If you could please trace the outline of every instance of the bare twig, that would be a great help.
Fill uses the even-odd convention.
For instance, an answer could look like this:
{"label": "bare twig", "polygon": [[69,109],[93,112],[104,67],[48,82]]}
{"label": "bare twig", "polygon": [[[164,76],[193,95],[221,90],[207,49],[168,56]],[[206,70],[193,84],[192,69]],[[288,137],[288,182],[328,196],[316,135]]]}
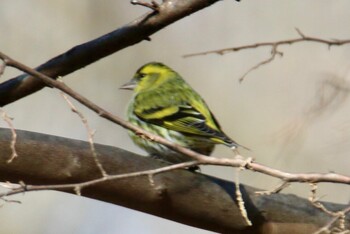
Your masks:
{"label": "bare twig", "polygon": [[316,196],[317,188],[317,184],[313,183],[310,184],[311,188],[311,193],[309,199],[310,201],[314,206],[322,211],[327,214],[334,217],[334,218],[323,227],[316,231],[314,234],[328,233],[332,233],[331,228],[337,220],[339,222],[337,226],[333,228],[336,229],[338,234],[339,233],[345,231],[345,216],[350,210],[350,206],[346,208],[341,211],[334,212],[327,209],[319,200]]}
{"label": "bare twig", "polygon": [[328,210],[324,205],[319,202],[319,198],[317,198],[317,190],[318,186],[317,183],[310,183],[311,188],[310,193],[309,199],[312,204],[317,208],[328,214],[333,216],[334,214],[334,212]]}
{"label": "bare twig", "polygon": [[282,183],[272,190],[260,191],[258,191],[254,192],[258,195],[268,195],[275,194],[280,192],[284,189],[288,187],[290,184],[289,182],[283,181]]}
{"label": "bare twig", "polygon": [[132,0],[131,3],[131,4],[135,5],[139,5],[152,9],[153,11],[158,12],[160,7],[158,3],[156,1],[152,0],[150,3],[148,2],[136,0]]}
{"label": "bare twig", "polygon": [[297,27],[296,30],[300,37],[298,38],[283,40],[271,42],[264,42],[252,44],[241,46],[221,49],[202,52],[189,54],[182,56],[186,58],[189,57],[198,56],[212,54],[217,54],[222,55],[231,52],[238,52],[238,51],[250,49],[262,47],[277,47],[281,45],[289,45],[302,42],[314,42],[328,45],[329,47],[334,46],[340,46],[346,44],[350,44],[350,39],[343,40],[337,39],[323,39],[314,37],[306,36],[303,34],[301,32]]}
{"label": "bare twig", "polygon": [[270,57],[265,60],[262,61],[257,64],[251,68],[244,74],[239,78],[239,82],[241,83],[249,73],[257,69],[262,66],[267,64],[271,62],[275,59],[276,55],[283,56],[283,53],[278,51],[277,52],[277,47],[275,44],[273,47],[272,45],[271,53]]}
{"label": "bare twig", "polygon": [[[98,158],[98,155],[95,148],[93,139],[95,131],[93,131],[90,127],[88,122],[86,118],[76,107],[62,91],[61,94],[61,95],[65,100],[70,107],[72,111],[78,115],[85,127],[88,135],[88,140],[90,147],[91,152],[95,162],[100,171],[102,176],[106,178],[107,174],[103,167]],[[63,82],[60,80],[59,80],[59,81]]]}
{"label": "bare twig", "polygon": [[77,195],[81,195],[81,190],[86,187],[107,181],[122,179],[143,176],[149,176],[148,178],[157,174],[164,172],[188,167],[195,166],[200,163],[196,161],[189,161],[191,162],[186,162],[172,165],[150,170],[128,173],[117,175],[107,175],[104,177],[79,183],[64,184],[50,185],[27,185],[21,182],[19,186],[15,186],[10,189],[10,191],[0,193],[0,198],[29,191],[52,190],[56,189],[57,190],[73,190]]}
{"label": "bare twig", "polygon": [[[4,201],[6,203],[13,203],[22,204],[22,202],[18,200],[7,199],[2,197],[1,199],[0,197],[0,200]],[[1,203],[0,208],[3,207],[4,204],[2,204]]]}
{"label": "bare twig", "polygon": [[235,188],[236,194],[236,198],[239,209],[241,214],[248,226],[252,226],[252,223],[248,216],[247,211],[245,207],[243,197],[240,189],[240,185],[239,174],[240,170],[243,170],[240,168],[236,168],[235,182],[236,190]]}
{"label": "bare twig", "polygon": [[223,55],[230,52],[237,52],[243,50],[258,48],[263,47],[271,47],[271,56],[267,59],[260,62],[256,65],[249,69],[244,75],[239,78],[239,81],[242,82],[247,75],[252,71],[255,70],[263,65],[267,64],[271,62],[275,59],[276,55],[282,55],[282,53],[277,50],[279,46],[284,45],[290,45],[302,42],[313,42],[322,44],[326,44],[329,48],[332,46],[339,46],[347,44],[350,44],[350,39],[341,40],[339,39],[325,39],[314,37],[307,36],[303,33],[302,33],[300,29],[296,28],[296,30],[299,36],[298,38],[283,40],[271,42],[264,42],[235,47],[221,49],[202,52],[189,54],[182,56],[186,58],[189,57],[213,54]]}
{"label": "bare twig", "polygon": [[155,183],[153,174],[149,174],[148,176],[148,180],[151,186],[154,187],[155,187]]}
{"label": "bare twig", "polygon": [[3,108],[0,108],[1,115],[3,119],[8,125],[11,131],[12,135],[12,139],[10,145],[12,153],[10,158],[7,161],[7,163],[11,163],[17,156],[18,158],[18,156],[15,145],[16,145],[17,137],[17,135],[14,127],[12,123],[12,118],[8,116],[6,112],[5,112]]}
{"label": "bare twig", "polygon": [[5,72],[6,65],[6,61],[4,60],[3,59],[0,65],[0,76],[4,74],[3,73]]}

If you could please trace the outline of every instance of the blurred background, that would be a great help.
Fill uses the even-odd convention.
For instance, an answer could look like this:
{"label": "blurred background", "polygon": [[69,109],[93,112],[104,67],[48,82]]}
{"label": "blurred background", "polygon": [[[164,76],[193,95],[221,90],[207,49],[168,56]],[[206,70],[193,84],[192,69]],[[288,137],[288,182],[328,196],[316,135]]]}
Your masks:
{"label": "blurred background", "polygon": [[[130,79],[136,70],[145,63],[152,61],[163,62],[179,72],[206,100],[227,134],[240,143],[253,150],[241,154],[254,157],[259,163],[290,172],[327,172],[332,171],[349,175],[350,130],[349,85],[350,73],[350,45],[329,48],[325,45],[307,42],[279,47],[283,55],[247,75],[246,79],[240,84],[237,80],[250,68],[269,57],[271,48],[261,48],[226,54],[222,56],[216,54],[186,58],[182,58],[185,54],[261,42],[297,38],[296,27],[307,35],[322,38],[349,39],[350,13],[350,2],[346,0],[331,1],[309,0],[280,1],[276,0],[238,2],[226,0],[221,1],[162,30],[151,37],[151,42],[145,41],[103,59],[64,78],[66,84],[116,115],[123,116],[132,93],[117,89]],[[133,20],[149,10],[145,8],[131,5],[128,1],[105,0],[101,1],[86,1],[2,0],[0,4],[0,27],[3,33],[0,39],[0,50],[27,65],[35,67],[72,47],[105,34]],[[20,200],[23,204],[5,203],[0,209],[0,233],[52,234],[61,233],[93,234],[100,233],[211,233],[114,205],[58,192],[32,192],[12,198]],[[86,131],[79,118],[73,114],[57,90],[46,89],[6,106],[5,110],[13,119],[15,128],[83,140],[87,139]],[[145,154],[128,139],[127,132],[118,126],[100,118],[94,113],[79,105],[80,109],[88,119],[92,128],[96,129],[95,142],[123,148],[141,154]],[[321,184],[317,193],[322,200],[343,203],[349,203],[350,188],[343,185]],[[241,182],[263,189],[274,189],[280,182],[276,179],[248,171],[241,172]],[[201,172],[230,180],[234,179],[234,169],[206,165]],[[283,192],[308,197],[310,187],[306,184],[294,184]],[[214,153],[216,157],[230,156],[230,150],[219,145]],[[0,81],[8,79],[21,73],[8,67]],[[0,127],[7,127],[6,123],[0,120]]]}

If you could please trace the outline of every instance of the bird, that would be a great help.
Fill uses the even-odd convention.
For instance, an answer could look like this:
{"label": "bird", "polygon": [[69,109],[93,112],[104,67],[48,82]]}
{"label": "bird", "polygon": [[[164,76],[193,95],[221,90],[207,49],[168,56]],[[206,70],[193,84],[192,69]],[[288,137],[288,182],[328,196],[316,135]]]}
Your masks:
{"label": "bird", "polygon": [[[132,79],[119,89],[133,90],[133,95],[127,109],[127,115],[128,121],[134,125],[151,133],[162,137],[174,143],[201,154],[208,156],[211,154],[216,144],[222,144],[234,150],[238,147],[247,148],[237,143],[224,133],[221,127],[206,103],[200,95],[175,71],[163,63],[157,62],[151,62],[144,65],[138,69]],[[163,145],[154,141],[150,141],[131,131],[128,132],[133,142],[148,153],[152,157],[174,164],[183,162],[192,161],[190,157],[174,151]]]}

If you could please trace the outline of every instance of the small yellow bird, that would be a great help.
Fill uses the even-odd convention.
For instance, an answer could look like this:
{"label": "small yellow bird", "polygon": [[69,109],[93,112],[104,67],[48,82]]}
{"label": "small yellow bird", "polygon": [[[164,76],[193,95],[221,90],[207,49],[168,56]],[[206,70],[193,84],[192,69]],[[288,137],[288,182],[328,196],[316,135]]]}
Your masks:
{"label": "small yellow bird", "polygon": [[[151,62],[138,69],[131,81],[123,85],[120,89],[134,90],[134,94],[128,108],[127,116],[131,123],[149,132],[162,137],[168,140],[202,154],[210,156],[216,144],[223,144],[235,150],[239,146],[246,148],[240,145],[227,136],[222,130],[218,122],[205,102],[197,92],[191,88],[179,74],[164,64],[156,62]],[[152,156],[166,161],[172,163],[178,163],[193,160],[189,157],[176,152],[158,143],[139,137],[130,131],[130,136],[135,143],[146,151]]]}

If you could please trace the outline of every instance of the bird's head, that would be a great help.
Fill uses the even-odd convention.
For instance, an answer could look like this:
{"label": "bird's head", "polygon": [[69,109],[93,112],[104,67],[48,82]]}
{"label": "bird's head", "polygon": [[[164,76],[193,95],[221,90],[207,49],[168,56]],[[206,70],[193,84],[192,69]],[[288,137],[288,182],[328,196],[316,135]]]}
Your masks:
{"label": "bird's head", "polygon": [[167,66],[161,63],[156,62],[152,62],[146,64],[139,68],[132,79],[132,80],[120,87],[122,89],[132,90],[136,93],[147,91],[156,88],[172,79],[179,77],[176,72]]}

